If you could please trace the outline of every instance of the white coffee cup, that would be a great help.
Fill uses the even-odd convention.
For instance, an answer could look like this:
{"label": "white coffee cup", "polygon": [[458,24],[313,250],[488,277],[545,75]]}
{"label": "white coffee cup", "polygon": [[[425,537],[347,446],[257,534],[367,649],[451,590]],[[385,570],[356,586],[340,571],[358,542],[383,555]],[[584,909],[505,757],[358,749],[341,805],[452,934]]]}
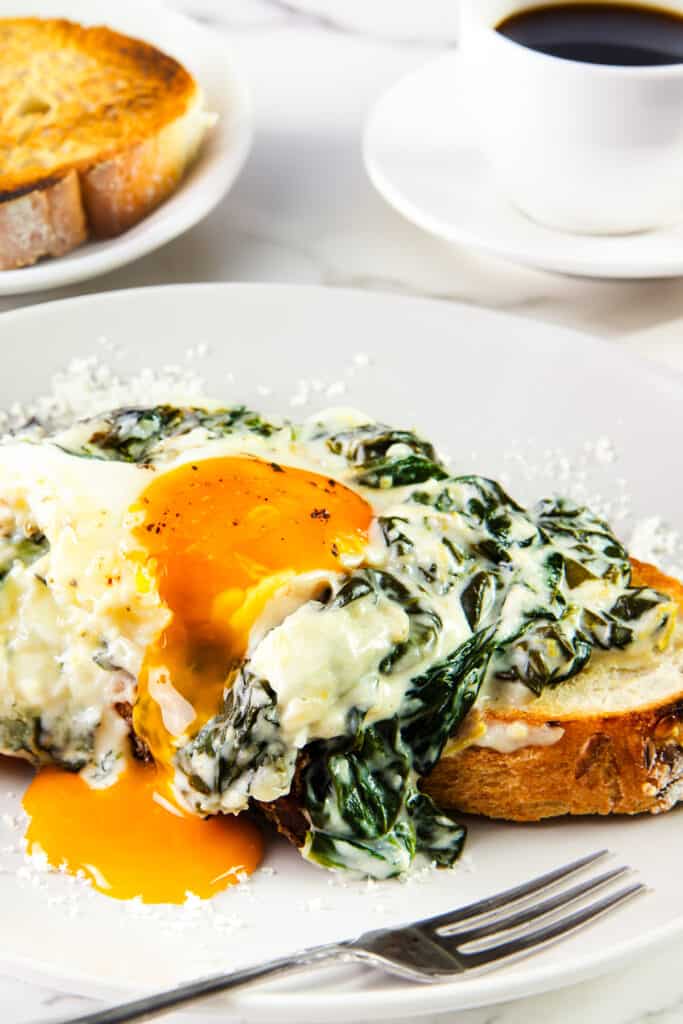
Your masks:
{"label": "white coffee cup", "polygon": [[[515,205],[535,221],[573,233],[612,234],[638,232],[683,219],[683,64],[640,67],[589,64],[542,54],[505,37],[495,29],[506,17],[535,5],[532,0],[462,0],[462,66],[466,96],[482,146],[496,172],[499,184]],[[663,0],[658,6],[683,14],[683,1]],[[538,6],[548,6],[548,0],[539,0]]]}

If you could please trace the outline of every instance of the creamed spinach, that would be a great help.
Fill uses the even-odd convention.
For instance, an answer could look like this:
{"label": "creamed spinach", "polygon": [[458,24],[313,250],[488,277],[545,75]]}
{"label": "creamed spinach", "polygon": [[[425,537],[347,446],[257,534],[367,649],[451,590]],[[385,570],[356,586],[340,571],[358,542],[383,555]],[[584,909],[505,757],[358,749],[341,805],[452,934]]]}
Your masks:
{"label": "creamed spinach", "polygon": [[[676,614],[668,597],[648,588],[633,588],[628,555],[602,519],[564,499],[545,500],[530,511],[523,509],[494,481],[474,476],[450,476],[431,446],[411,433],[373,424],[328,435],[322,425],[312,435],[346,463],[342,479],[366,493],[381,495],[375,538],[362,565],[333,583],[326,597],[291,636],[300,658],[306,658],[306,640],[326,616],[343,615],[363,606],[400,608],[405,617],[404,633],[379,654],[367,674],[374,678],[365,693],[390,689],[384,717],[372,701],[347,704],[340,734],[307,742],[299,786],[309,827],[305,855],[326,866],[350,868],[379,878],[404,871],[418,852],[440,864],[451,864],[461,851],[465,831],[419,790],[419,778],[431,772],[448,740],[488,681],[521,683],[535,694],[570,679],[587,665],[595,650],[665,644]],[[288,792],[297,770],[297,748],[283,736],[277,695],[268,679],[253,673],[253,661],[245,664],[225,697],[224,707],[177,756],[178,772],[202,809],[230,806],[237,793],[258,799]]]}
{"label": "creamed spinach", "polygon": [[[296,789],[306,827],[304,855],[320,864],[382,878],[404,872],[418,853],[443,866],[453,863],[461,851],[466,831],[420,791],[420,779],[431,771],[451,736],[487,687],[521,686],[532,694],[564,684],[584,669],[599,651],[666,645],[676,614],[670,599],[650,588],[632,587],[628,555],[607,524],[588,510],[558,497],[524,510],[494,480],[451,474],[428,442],[409,431],[401,431],[352,415],[328,414],[301,425],[271,422],[243,407],[215,409],[165,407],[122,409],[76,426],[51,442],[73,456],[160,467],[190,438],[209,447],[230,438],[236,449],[287,465],[287,454],[359,492],[373,508],[374,518],[364,553],[339,573],[332,572],[252,646],[229,680],[218,712],[180,746],[174,758],[178,793],[200,813],[238,812],[253,802],[274,802]],[[0,553],[0,576],[15,559],[30,560],[42,543],[39,536],[20,541],[9,537]]]}

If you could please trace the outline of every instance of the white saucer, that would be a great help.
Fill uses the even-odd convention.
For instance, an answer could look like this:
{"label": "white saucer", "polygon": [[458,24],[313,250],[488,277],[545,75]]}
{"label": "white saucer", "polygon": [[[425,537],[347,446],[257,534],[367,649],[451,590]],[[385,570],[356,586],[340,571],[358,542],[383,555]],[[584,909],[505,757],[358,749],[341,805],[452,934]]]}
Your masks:
{"label": "white saucer", "polygon": [[449,53],[399,81],[377,102],[368,119],[364,139],[364,160],[370,179],[385,199],[409,220],[440,238],[478,248],[521,264],[570,274],[608,278],[650,278],[683,275],[683,224],[641,234],[607,237],[572,235],[540,226],[521,214],[498,189],[488,164],[480,151],[466,110],[467,96],[459,80],[457,54]]}
{"label": "white saucer", "polygon": [[204,89],[209,110],[218,114],[218,121],[206,139],[196,160],[178,189],[168,200],[136,226],[114,239],[87,242],[64,257],[43,260],[31,267],[0,271],[0,295],[13,295],[62,286],[91,278],[119,267],[159,247],[189,229],[210,212],[232,186],[246,158],[251,142],[251,110],[247,91],[234,69],[228,44],[224,37],[161,5],[157,0],[97,0],[0,0],[0,17],[19,16],[65,17],[86,24],[102,24],[152,43],[181,61],[193,73]]}

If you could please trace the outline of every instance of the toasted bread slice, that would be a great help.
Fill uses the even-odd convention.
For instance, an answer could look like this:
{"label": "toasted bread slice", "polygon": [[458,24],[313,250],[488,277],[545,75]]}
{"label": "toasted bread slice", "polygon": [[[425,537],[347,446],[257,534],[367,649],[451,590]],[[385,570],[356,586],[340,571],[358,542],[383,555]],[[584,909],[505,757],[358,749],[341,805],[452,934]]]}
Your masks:
{"label": "toasted bread slice", "polygon": [[0,270],[27,265],[46,255],[61,255],[81,243],[89,232],[98,237],[115,236],[140,221],[173,191],[198,148],[210,119],[205,112],[202,91],[190,73],[175,60],[148,44],[102,27],[87,28],[65,20],[22,18],[0,20],[0,45],[3,55],[0,73]]}
{"label": "toasted bread slice", "polygon": [[[679,623],[667,651],[654,653],[646,662],[635,660],[622,650],[609,655],[594,654],[591,664],[576,677],[554,688],[546,688],[538,699],[519,683],[513,695],[526,702],[514,704],[502,696],[486,695],[478,701],[444,751],[432,774],[422,782],[422,788],[444,809],[516,821],[534,821],[553,816],[621,813],[662,812],[683,799],[683,623]],[[300,756],[291,794],[260,807],[292,844],[302,847],[309,826],[302,808],[301,776],[307,757]],[[683,613],[683,585],[655,567],[632,559],[634,586],[650,586],[673,597]]]}
{"label": "toasted bread slice", "polygon": [[[630,660],[626,653],[595,654],[589,667],[571,680],[555,688],[546,688],[537,699],[528,691],[526,701],[515,706],[503,694],[487,696],[470,713],[423,787],[440,806],[501,819],[528,821],[562,815],[656,812],[667,810],[683,798],[683,627],[679,624],[668,649],[645,662]],[[633,584],[653,587],[673,597],[683,610],[683,585],[652,566],[633,561]],[[521,687],[515,695],[525,697]]]}

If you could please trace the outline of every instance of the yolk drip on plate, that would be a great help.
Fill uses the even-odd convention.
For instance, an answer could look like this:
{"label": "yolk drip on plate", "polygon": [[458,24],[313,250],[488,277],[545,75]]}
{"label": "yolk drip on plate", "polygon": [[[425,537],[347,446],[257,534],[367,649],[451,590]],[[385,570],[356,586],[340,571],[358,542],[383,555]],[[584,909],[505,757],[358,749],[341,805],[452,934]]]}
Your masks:
{"label": "yolk drip on plate", "polygon": [[105,789],[94,789],[78,775],[51,768],[41,770],[31,784],[24,798],[24,807],[31,819],[25,836],[29,853],[42,848],[53,868],[63,866],[71,875],[82,870],[99,891],[122,900],[141,896],[145,903],[183,903],[188,892],[207,899],[240,879],[238,874],[253,872],[262,857],[262,837],[256,824],[244,816],[203,819],[174,807],[159,794],[155,768],[132,762],[113,786]]}
{"label": "yolk drip on plate", "polygon": [[240,455],[190,462],[154,477],[133,510],[139,518],[134,532],[146,552],[137,577],[140,590],[156,588],[171,613],[169,624],[147,650],[138,682],[138,697],[133,716],[135,731],[153,754],[157,769],[131,764],[108,790],[91,788],[81,777],[50,768],[39,772],[23,801],[31,820],[27,833],[28,849],[42,847],[50,863],[74,872],[81,868],[101,891],[123,899],[140,895],[145,902],[182,902],[188,890],[207,898],[237,879],[237,873],[254,871],[262,854],[258,829],[245,816],[203,820],[176,806],[171,785],[173,756],[181,735],[192,736],[220,709],[222,696],[247,651],[250,629],[272,597],[296,575],[313,571],[344,572],[343,556],[360,553],[366,544],[373,511],[363,497],[325,476]]}

